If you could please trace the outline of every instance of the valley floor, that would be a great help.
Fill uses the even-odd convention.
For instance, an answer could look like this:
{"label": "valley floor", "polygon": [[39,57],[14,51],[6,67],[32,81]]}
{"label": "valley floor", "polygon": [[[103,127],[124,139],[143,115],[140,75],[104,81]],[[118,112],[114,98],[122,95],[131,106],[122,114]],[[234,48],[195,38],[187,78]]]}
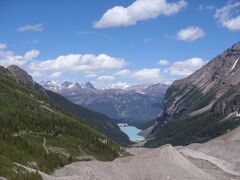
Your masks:
{"label": "valley floor", "polygon": [[49,176],[45,174],[41,174],[44,180],[112,180],[114,177],[114,180],[160,180],[176,180],[174,179],[183,180],[232,180],[240,180],[240,176],[235,176],[232,174],[225,172],[217,166],[212,163],[211,161],[205,160],[199,156],[195,159],[193,153],[187,153],[188,147],[178,147],[176,148],[170,145],[166,145],[159,148],[154,149],[138,148],[131,148],[127,150],[134,156],[123,157],[125,158],[119,158],[111,162],[90,161],[86,162],[76,162],[68,165],[56,171],[53,176]]}
{"label": "valley floor", "polygon": [[[111,162],[103,162],[95,160],[82,162],[75,162],[55,171],[54,175],[50,176],[40,172],[44,180],[124,180],[183,180],[240,180],[240,160],[239,156],[240,148],[240,127],[234,130],[208,142],[201,144],[192,144],[188,146],[181,146],[175,147],[168,145],[153,149],[148,149],[140,147],[129,148],[127,151],[133,155],[116,159]],[[29,172],[33,170],[28,168]]]}

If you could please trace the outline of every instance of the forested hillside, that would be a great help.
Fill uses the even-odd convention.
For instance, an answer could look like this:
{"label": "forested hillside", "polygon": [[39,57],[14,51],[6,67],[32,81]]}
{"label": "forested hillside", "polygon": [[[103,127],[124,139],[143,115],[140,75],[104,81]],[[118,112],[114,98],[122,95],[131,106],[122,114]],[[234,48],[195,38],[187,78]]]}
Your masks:
{"label": "forested hillside", "polygon": [[112,141],[99,131],[91,127],[81,120],[66,111],[55,105],[44,95],[40,92],[30,88],[26,88],[16,81],[15,77],[6,69],[0,66],[0,175],[9,179],[40,179],[40,175],[36,174],[25,173],[23,169],[18,167],[13,163],[17,163],[37,169],[47,173],[51,173],[57,168],[74,161],[87,159],[112,160],[120,155],[119,153],[124,152],[122,148]]}

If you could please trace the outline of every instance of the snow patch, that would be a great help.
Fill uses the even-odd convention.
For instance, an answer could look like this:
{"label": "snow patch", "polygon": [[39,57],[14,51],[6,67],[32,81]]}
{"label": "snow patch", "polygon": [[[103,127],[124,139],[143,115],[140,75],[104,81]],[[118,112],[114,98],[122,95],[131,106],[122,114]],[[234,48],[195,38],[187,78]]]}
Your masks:
{"label": "snow patch", "polygon": [[74,88],[76,83],[72,83],[67,87],[65,88],[69,89]]}
{"label": "snow patch", "polygon": [[223,122],[229,119],[233,118],[240,117],[240,113],[239,115],[238,111],[236,111],[229,114],[229,115],[224,118],[225,119],[220,120],[220,122]]}
{"label": "snow patch", "polygon": [[232,68],[231,67],[231,71],[234,69],[239,60],[239,57],[235,62]]}

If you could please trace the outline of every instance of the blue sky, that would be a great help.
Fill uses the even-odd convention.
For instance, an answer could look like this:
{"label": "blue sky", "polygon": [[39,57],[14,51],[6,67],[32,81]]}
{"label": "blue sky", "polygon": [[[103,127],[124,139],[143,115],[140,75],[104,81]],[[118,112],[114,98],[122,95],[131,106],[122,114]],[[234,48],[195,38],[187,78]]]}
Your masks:
{"label": "blue sky", "polygon": [[185,77],[203,65],[208,61],[238,41],[240,36],[240,1],[212,0],[193,0],[189,1],[179,0],[152,0],[149,5],[150,0],[91,0],[87,1],[67,0],[0,0],[0,64],[4,66],[11,64],[17,64],[33,75],[35,81],[48,80],[60,81],[73,80],[82,82],[90,81],[99,87],[111,87],[126,86],[130,84],[157,82],[171,83],[173,80]]}

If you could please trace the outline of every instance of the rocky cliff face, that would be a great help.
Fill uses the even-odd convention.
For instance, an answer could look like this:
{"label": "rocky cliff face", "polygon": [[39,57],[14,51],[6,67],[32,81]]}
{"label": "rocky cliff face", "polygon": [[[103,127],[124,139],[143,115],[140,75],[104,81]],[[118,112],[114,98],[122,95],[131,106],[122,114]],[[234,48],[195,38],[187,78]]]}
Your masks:
{"label": "rocky cliff face", "polygon": [[240,82],[240,43],[235,44],[235,45],[216,57],[200,69],[188,77],[184,79],[175,81],[169,88],[166,93],[166,97],[165,98],[158,117],[158,123],[155,129],[157,129],[163,125],[173,120],[177,117],[186,114],[190,116],[195,116],[204,112],[210,111],[214,103],[230,89],[236,85]]}
{"label": "rocky cliff face", "polygon": [[24,86],[30,90],[36,90],[42,94],[46,95],[46,93],[45,89],[40,86],[39,84],[34,81],[33,80],[32,76],[27,73],[27,72],[15,65],[10,65],[7,69],[10,73],[13,78],[20,84]]}
{"label": "rocky cliff face", "polygon": [[237,84],[231,88],[220,98],[214,103],[211,109],[211,113],[220,113],[224,115],[224,116],[228,116],[232,114],[232,115],[239,116],[240,112],[240,84]]}
{"label": "rocky cliff face", "polygon": [[[222,126],[224,125],[217,122],[234,112],[238,115],[240,108],[239,98],[240,94],[239,90],[240,84],[240,42],[239,42],[216,57],[194,73],[186,78],[174,82],[169,88],[166,93],[166,95],[160,110],[157,121],[151,133],[158,135],[162,128],[169,124],[167,128],[164,131],[169,128],[177,128],[176,133],[180,134],[172,134],[173,136],[180,137],[194,136],[194,140],[201,142],[204,139],[214,137],[218,133],[223,133],[224,129],[228,127],[228,125]],[[206,127],[206,132],[201,131],[200,123]],[[170,134],[166,131],[164,135],[160,133],[164,138]],[[235,122],[231,122],[232,126]],[[191,142],[192,140],[187,141]]]}
{"label": "rocky cliff face", "polygon": [[20,83],[28,87],[29,87],[33,88],[35,83],[30,75],[22,69],[15,65],[12,65],[7,68],[12,74],[15,79]]}

